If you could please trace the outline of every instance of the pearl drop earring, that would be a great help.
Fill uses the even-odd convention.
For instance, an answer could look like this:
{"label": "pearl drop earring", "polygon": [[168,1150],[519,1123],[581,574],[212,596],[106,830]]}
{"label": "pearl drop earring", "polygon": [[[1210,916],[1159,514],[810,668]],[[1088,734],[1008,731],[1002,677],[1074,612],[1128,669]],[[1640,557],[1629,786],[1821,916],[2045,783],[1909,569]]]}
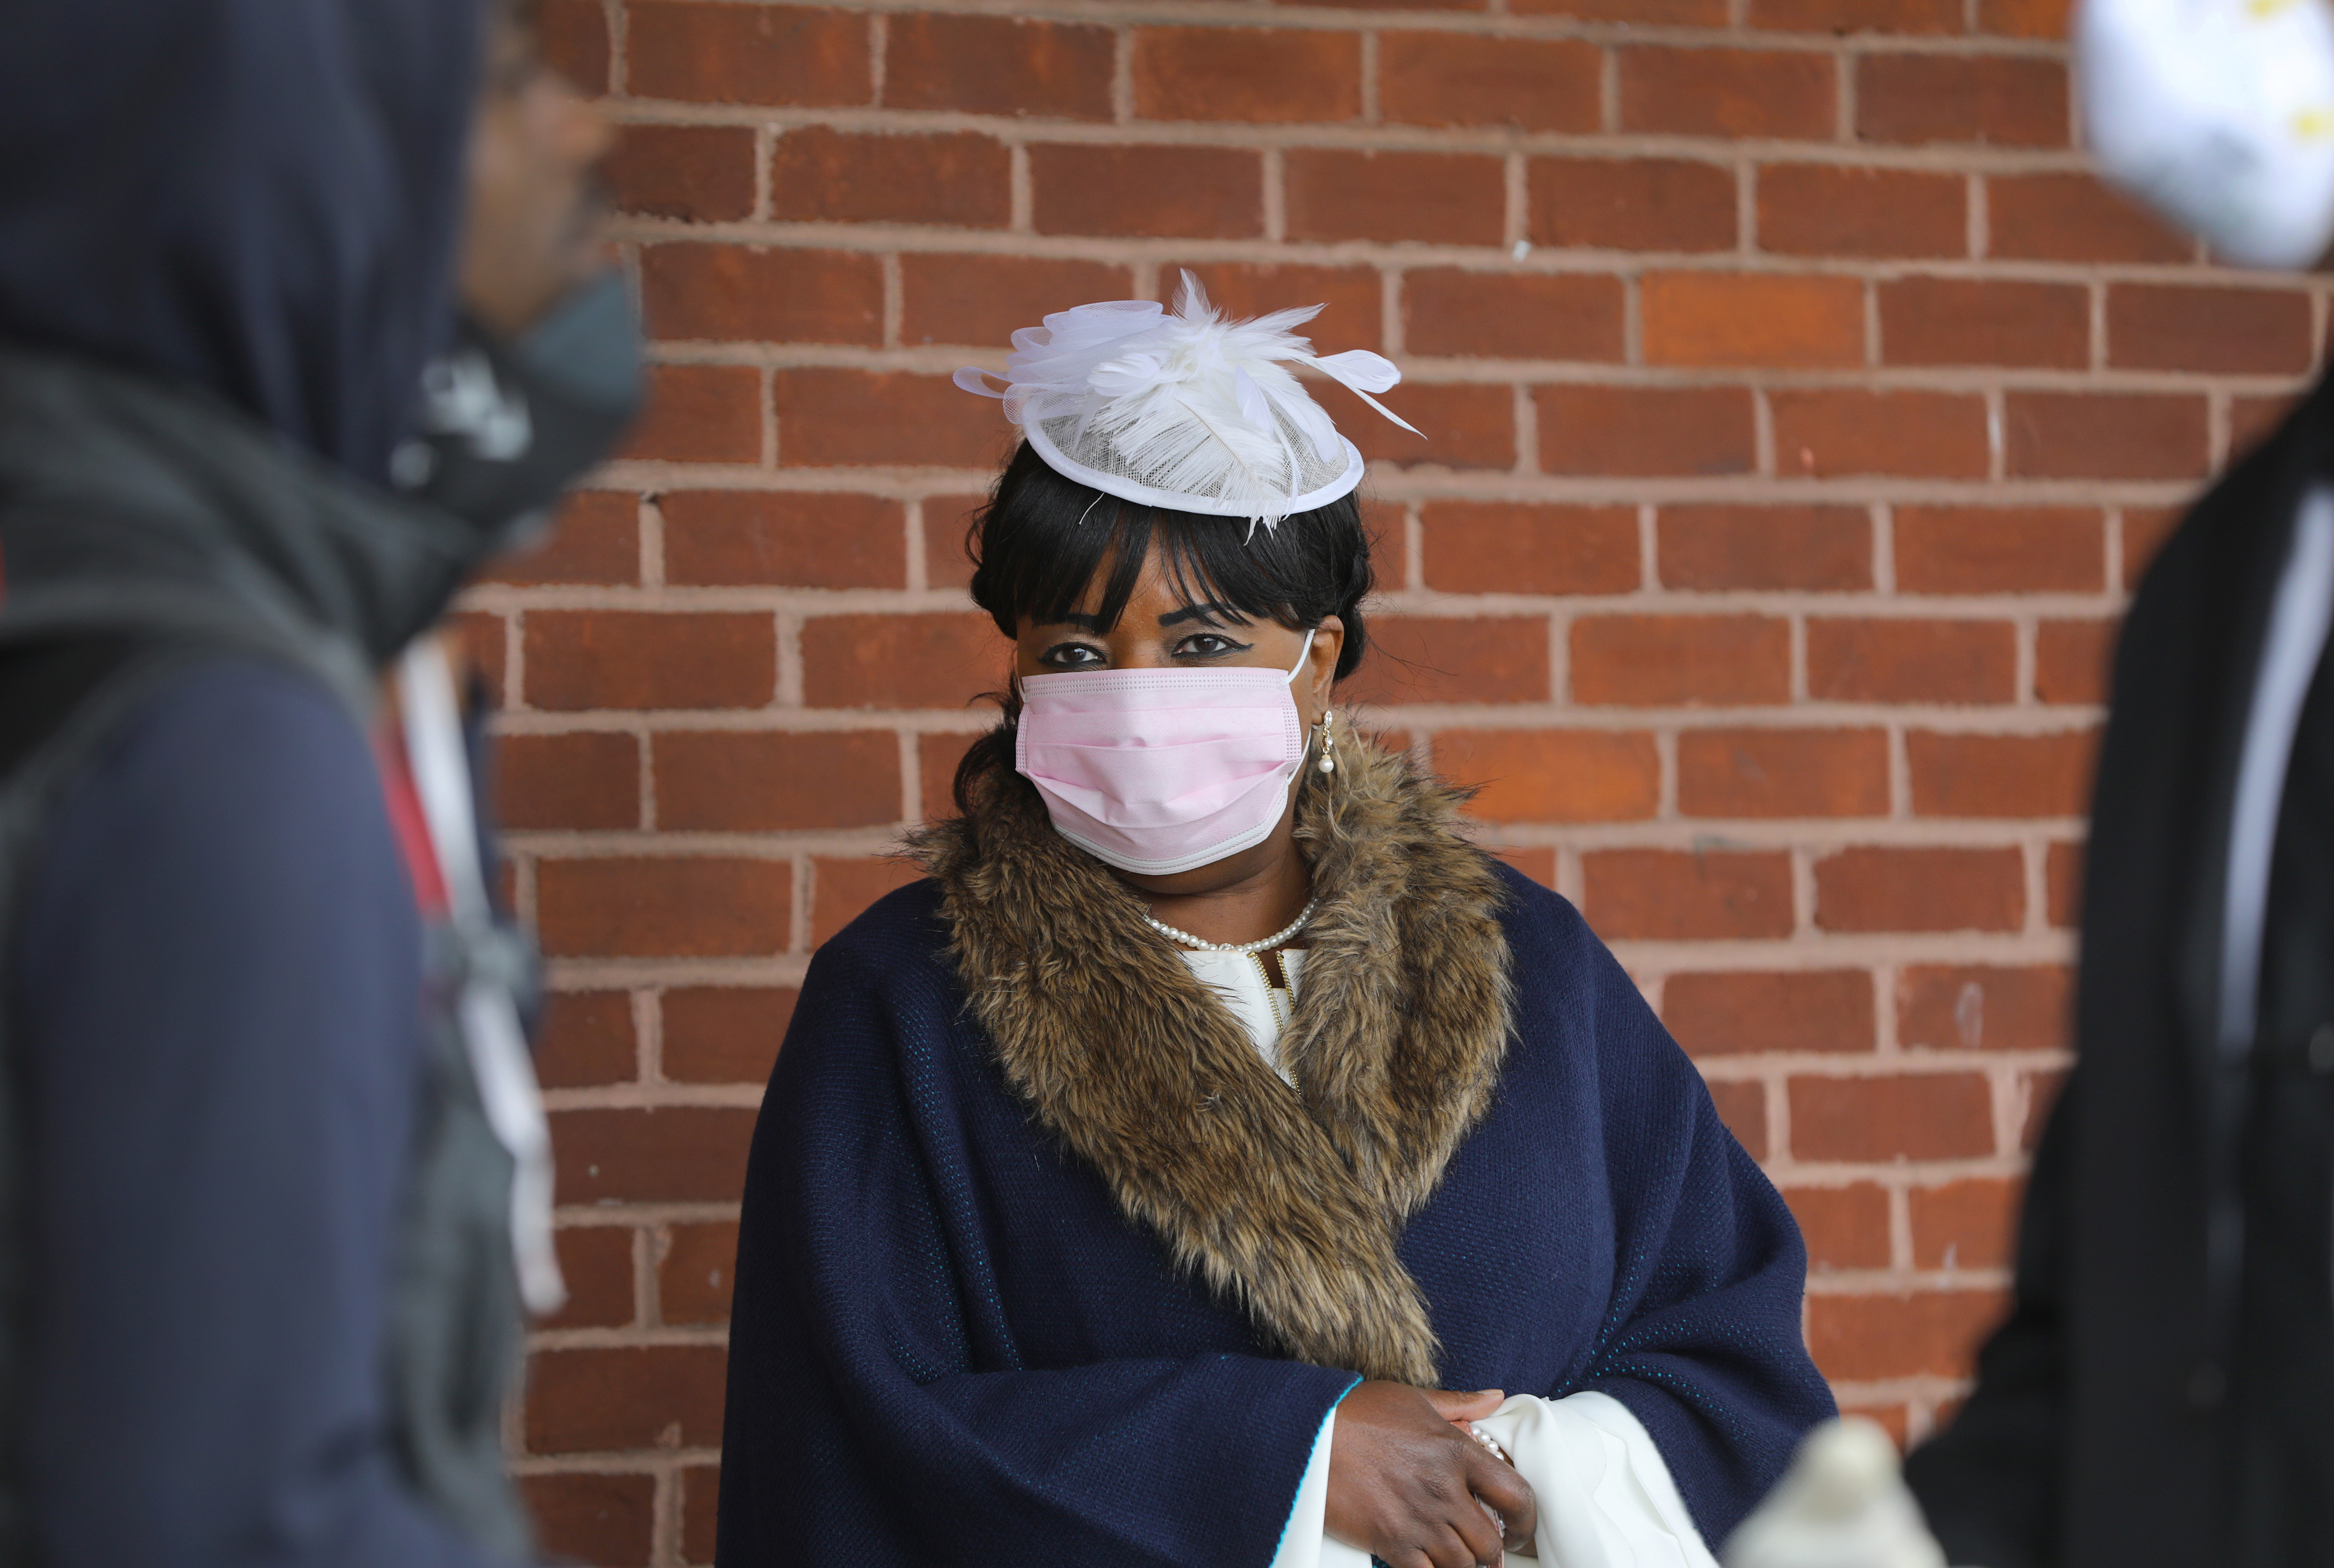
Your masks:
{"label": "pearl drop earring", "polygon": [[1316,765],[1319,772],[1325,774],[1334,774],[1337,768],[1334,755],[1334,739],[1330,724],[1334,717],[1334,709],[1326,709],[1317,725],[1321,748],[1321,755]]}

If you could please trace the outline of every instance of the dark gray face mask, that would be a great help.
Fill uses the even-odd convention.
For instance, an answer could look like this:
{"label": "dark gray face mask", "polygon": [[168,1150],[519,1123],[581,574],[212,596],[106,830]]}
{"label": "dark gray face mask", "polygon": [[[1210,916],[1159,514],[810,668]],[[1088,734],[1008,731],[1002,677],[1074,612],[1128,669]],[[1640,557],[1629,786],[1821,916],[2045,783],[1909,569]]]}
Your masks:
{"label": "dark gray face mask", "polygon": [[564,490],[608,454],[639,409],[642,396],[641,337],[620,273],[612,270],[573,293],[516,341],[504,343],[464,315],[452,347],[426,368],[416,431],[391,457],[391,480],[402,493],[477,524],[489,532],[497,553],[525,545],[541,533]]}

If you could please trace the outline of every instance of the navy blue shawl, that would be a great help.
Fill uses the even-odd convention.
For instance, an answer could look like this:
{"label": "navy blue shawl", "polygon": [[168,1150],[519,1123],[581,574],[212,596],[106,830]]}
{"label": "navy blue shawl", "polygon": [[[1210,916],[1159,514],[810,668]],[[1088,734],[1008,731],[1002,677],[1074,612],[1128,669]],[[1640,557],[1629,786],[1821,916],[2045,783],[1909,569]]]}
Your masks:
{"label": "navy blue shawl", "polygon": [[[1098,1174],[1063,1151],[1009,1091],[949,961],[936,884],[925,880],[886,897],[815,956],[766,1100],[748,1165],[733,1316],[718,1554],[725,1568],[800,1563],[874,1568],[924,1563],[1262,1568],[1274,1555],[1321,1420],[1355,1380],[1353,1372],[1275,1358],[1240,1313],[1173,1270],[1162,1244],[1123,1216]],[[1512,895],[1500,916],[1514,958],[1513,1034],[1495,1101],[1403,1234],[1400,1255],[1430,1300],[1446,1386],[1557,1397],[1593,1388],[1622,1400],[1648,1428],[1706,1537],[1720,1542],[1779,1474],[1800,1436],[1834,1406],[1800,1340],[1803,1244],[1779,1197],[1719,1121],[1700,1078],[1609,953],[1562,898],[1506,871]]]}

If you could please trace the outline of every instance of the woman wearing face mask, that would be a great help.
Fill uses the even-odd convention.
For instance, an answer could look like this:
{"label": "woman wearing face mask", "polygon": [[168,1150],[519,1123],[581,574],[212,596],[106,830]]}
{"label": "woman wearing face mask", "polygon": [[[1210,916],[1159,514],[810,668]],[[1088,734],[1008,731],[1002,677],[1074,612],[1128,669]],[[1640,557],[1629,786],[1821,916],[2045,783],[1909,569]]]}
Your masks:
{"label": "woman wearing face mask", "polygon": [[1355,496],[1363,461],[1288,371],[1306,365],[1369,395],[1399,379],[1375,354],[1317,357],[1290,332],[1313,312],[1224,323],[1187,278],[1173,313],[1134,302],[1079,307],[1018,336],[1002,397],[1026,438],[974,529],[975,597],[1017,644],[1005,722],[969,752],[957,783],[962,815],[917,837],[928,879],[883,899],[815,957],[764,1108],[748,1172],[733,1319],[719,1550],[723,1564],[1190,1564],[1193,1568],[1461,1568],[1518,1551],[1572,1568],[1702,1563],[1832,1404],[1799,1342],[1803,1248],[1779,1198],[1718,1121],[1694,1071],[1570,906],[1476,850],[1458,830],[1459,795],[1353,729],[1334,692],[1363,658],[1370,557]]}

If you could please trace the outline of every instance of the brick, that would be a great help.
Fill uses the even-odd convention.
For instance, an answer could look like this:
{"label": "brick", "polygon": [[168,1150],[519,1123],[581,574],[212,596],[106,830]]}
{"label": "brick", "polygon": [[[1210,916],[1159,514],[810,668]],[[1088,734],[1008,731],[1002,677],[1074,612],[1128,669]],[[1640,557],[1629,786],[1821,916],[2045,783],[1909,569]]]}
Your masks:
{"label": "brick", "polygon": [[558,505],[551,528],[520,550],[497,557],[482,580],[517,585],[563,584],[629,585],[639,581],[639,496],[630,492],[587,490],[570,493]]}
{"label": "brick", "polygon": [[926,496],[921,503],[927,584],[934,589],[969,588],[973,568],[968,547],[969,530],[975,513],[987,504],[987,496],[960,495]]}
{"label": "brick", "polygon": [[537,867],[537,929],[545,952],[553,957],[708,957],[767,955],[786,951],[790,939],[793,871],[786,861],[717,857],[666,858],[544,859]]}
{"label": "brick", "polygon": [[524,1423],[526,1451],[535,1454],[582,1453],[719,1445],[727,1356],[719,1344],[538,1350],[529,1358]]}
{"label": "brick", "polygon": [[1755,51],[1731,47],[1694,49],[1634,47],[1619,49],[1620,123],[1623,130],[1729,138],[1831,139],[1835,125],[1836,91],[1832,57],[1811,52]]}
{"label": "brick", "polygon": [[757,148],[754,131],[745,127],[635,125],[625,126],[614,149],[602,167],[617,209],[629,214],[699,222],[733,221],[752,216],[755,200]]}
{"label": "brick", "polygon": [[2072,0],[1978,0],[1978,29],[1987,33],[2057,41],[2069,37]]}
{"label": "brick", "polygon": [[1818,1370],[1834,1381],[1879,1380],[1917,1376],[1964,1378],[1970,1374],[1977,1350],[2004,1313],[2008,1298],[1997,1291],[1926,1291],[1886,1295],[1819,1294],[1808,1300],[1808,1342]]}
{"label": "brick", "polygon": [[1789,697],[1789,637],[1787,620],[1773,617],[1742,613],[1726,616],[1641,615],[1583,616],[1572,624],[1570,642],[1573,699],[1588,705],[1654,706],[1723,706],[1787,701]]}
{"label": "brick", "polygon": [[2312,357],[2310,296],[2293,289],[2213,288],[2117,284],[2107,290],[2107,361],[2117,367],[2208,372],[2298,375],[2308,370]]}
{"label": "brick", "polygon": [[1539,885],[1553,888],[1556,875],[1556,851],[1546,847],[1494,849],[1498,858]]}
{"label": "brick", "polygon": [[1755,1081],[1716,1081],[1707,1085],[1719,1118],[1754,1160],[1764,1160],[1768,1154],[1764,1084]]}
{"label": "brick", "polygon": [[1806,1243],[1809,1271],[1815,1273],[1888,1268],[1892,1260],[1887,1191],[1876,1182],[1857,1182],[1842,1188],[1790,1188],[1782,1191]]}
{"label": "brick", "polygon": [[1949,1270],[2008,1267],[2012,1262],[2023,1182],[2013,1178],[1984,1177],[1913,1189],[1908,1193],[1914,1264],[1919,1268]]}
{"label": "brick", "polygon": [[1546,702],[1550,697],[1549,631],[1545,617],[1442,617],[1381,615],[1370,620],[1371,654],[1343,690],[1341,700],[1361,704]]}
{"label": "brick", "polygon": [[888,824],[902,820],[897,736],[886,732],[660,732],[651,738],[660,830],[755,832],[842,829]]}
{"label": "brick", "polygon": [[903,587],[906,580],[906,536],[902,505],[888,498],[851,493],[731,491],[675,491],[661,497],[666,582],[675,584],[767,585],[836,589]]}
{"label": "brick", "polygon": [[1782,729],[1760,727],[1722,730],[1688,729],[1677,737],[1678,810],[1686,817],[1745,818],[1810,818],[1886,815],[1890,806],[1887,733],[1878,729]]}
{"label": "brick", "polygon": [[1821,32],[1836,34],[1873,33],[1912,34],[1961,33],[1963,26],[1962,0],[1751,0],[1748,24],[1758,29]]}
{"label": "brick", "polygon": [[957,816],[952,787],[960,765],[977,736],[960,733],[925,734],[917,737],[920,798],[919,820],[931,821]]}
{"label": "brick", "polygon": [[[1235,319],[1249,319],[1288,308],[1323,304],[1323,313],[1303,330],[1326,353],[1357,347],[1376,350],[1383,346],[1381,276],[1371,267],[1208,262],[1190,265],[1216,307]],[[1160,288],[1172,297],[1183,267],[1171,263],[1159,268]]]}
{"label": "brick", "polygon": [[2016,633],[2009,621],[1857,617],[1809,620],[1805,636],[1808,696],[1817,700],[1894,703],[2003,704],[2015,699]]}
{"label": "brick", "polygon": [[711,1568],[715,1559],[718,1512],[719,1470],[714,1466],[696,1466],[682,1470],[680,1489],[682,1501],[681,1542],[685,1561],[697,1568]]}
{"label": "brick", "polygon": [[456,661],[458,669],[466,666],[484,681],[491,704],[498,709],[512,705],[506,679],[506,620],[500,615],[477,611],[458,611],[442,618],[439,630],[444,635],[450,658]]}
{"label": "brick", "polygon": [[1245,123],[1343,122],[1357,120],[1362,111],[1361,43],[1358,34],[1336,30],[1185,26],[1138,28],[1133,34],[1131,73],[1136,118],[1153,120],[1231,120]]}
{"label": "brick", "polygon": [[1594,851],[1582,854],[1583,914],[1599,935],[1608,940],[1685,940],[1788,937],[1794,926],[1789,855],[1780,851],[1684,851],[1648,849]]}
{"label": "brick", "polygon": [[1959,256],[1967,254],[1966,181],[1956,175],[1818,165],[1775,165],[1760,168],[1757,176],[1758,238],[1760,249],[1788,255]]}
{"label": "brick", "polygon": [[2003,259],[2176,264],[2194,258],[2195,242],[2162,224],[2145,208],[2120,195],[2091,172],[2076,173],[1990,176],[1986,182],[1988,255]]}
{"label": "brick", "polygon": [[1896,998],[1899,1042],[1906,1049],[2037,1051],[2066,1050],[2070,1044],[2073,973],[2067,967],[1915,966],[1899,971]]}
{"label": "brick", "polygon": [[1136,237],[1237,238],[1262,235],[1262,166],[1258,153],[1242,149],[1172,146],[1035,145],[1028,149],[1032,185],[1034,228],[1041,235],[1072,234]]}
{"label": "brick", "polygon": [[2098,592],[2105,586],[2104,529],[2100,514],[2086,508],[1904,506],[1894,514],[1894,538],[1897,588],[1905,593]]}
{"label": "brick", "polygon": [[654,339],[818,342],[876,346],[882,339],[883,283],[880,260],[865,253],[685,244],[643,246],[641,255],[641,286],[644,329]]}
{"label": "brick", "polygon": [[1649,274],[1641,280],[1639,296],[1644,358],[1648,364],[1807,367],[1855,365],[1864,362],[1863,284],[1855,278],[1697,272]]}
{"label": "brick", "polygon": [[636,1317],[632,1267],[634,1231],[627,1226],[566,1226],[555,1232],[555,1248],[569,1299],[560,1312],[544,1322],[546,1328],[618,1327],[631,1325]]}
{"label": "brick", "polygon": [[1003,227],[1010,218],[1010,158],[1003,142],[979,133],[891,134],[843,132],[817,125],[789,130],[779,138],[770,159],[770,215],[781,220],[850,223],[900,222],[964,227]]}
{"label": "brick", "polygon": [[1824,930],[1843,932],[2015,930],[2022,924],[2024,905],[2023,870],[2017,849],[1885,848],[1847,849],[1817,861],[1815,924]]}
{"label": "brick", "polygon": [[1287,233],[1290,239],[1329,241],[1353,239],[1399,241],[1432,235],[1441,245],[1499,245],[1504,227],[1504,176],[1500,159],[1488,155],[1292,149],[1285,158]]}
{"label": "brick", "polygon": [[535,26],[546,63],[568,82],[588,96],[599,96],[608,91],[611,49],[606,12],[598,0],[540,0],[535,10]]}
{"label": "brick", "polygon": [[738,5],[699,0],[669,0],[627,12],[627,83],[630,93],[641,98],[747,104],[839,106],[867,103],[872,97],[867,19],[863,14],[778,5]]}
{"label": "brick", "polygon": [[1407,273],[1403,281],[1403,314],[1405,348],[1411,354],[1602,361],[1620,361],[1625,352],[1625,294],[1619,277],[1590,274],[1498,274],[1429,267]]}
{"label": "brick", "polygon": [[2127,591],[2136,587],[2144,572],[2185,516],[2185,509],[2175,507],[2156,508],[2123,507],[2117,520],[2122,550],[2124,572],[2123,588]]}
{"label": "brick", "polygon": [[537,1078],[545,1088],[594,1086],[635,1081],[640,1074],[630,993],[622,991],[554,991],[546,994],[535,1050]]}
{"label": "brick", "polygon": [[1470,806],[1471,814],[1492,822],[1572,822],[1648,819],[1659,804],[1660,760],[1651,736],[1629,732],[1536,728],[1504,730],[1442,730],[1433,738],[1437,773],[1480,790]]}
{"label": "brick", "polygon": [[1558,385],[1535,388],[1540,467],[1547,473],[1563,475],[1631,476],[1642,475],[1721,476],[1752,472],[1757,463],[1752,395],[1742,387],[1664,388]]}
{"label": "brick", "polygon": [[1004,420],[995,400],[969,396],[940,375],[803,367],[776,371],[772,377],[772,405],[777,419],[778,457],[781,467],[925,464],[987,469],[998,466],[1009,447],[1014,428]]}
{"label": "brick", "polygon": [[2062,842],[2048,845],[2045,862],[2046,917],[2051,927],[2071,928],[2078,925],[2082,876],[2082,844]]}
{"label": "brick", "polygon": [[1673,159],[1624,159],[1534,158],[1527,165],[1528,235],[1533,244],[1565,248],[1607,248],[1629,251],[1705,252],[1732,248],[1737,244],[1739,224],[1734,172],[1721,165]]}
{"label": "brick", "polygon": [[1798,1160],[1876,1162],[1982,1157],[1995,1151],[1992,1104],[1987,1078],[1975,1072],[1900,1073],[1883,1077],[1793,1076],[1789,1084],[1792,1154]]}
{"label": "brick", "polygon": [[921,869],[904,859],[892,857],[881,859],[822,859],[814,862],[815,888],[812,939],[815,946],[826,942],[885,894],[922,879]]}
{"label": "brick", "polygon": [[556,1111],[551,1114],[559,1202],[570,1206],[616,1203],[734,1202],[742,1188],[746,1158],[756,1114],[749,1107],[661,1107]]}
{"label": "brick", "polygon": [[1405,381],[1381,399],[1417,429],[1418,435],[1402,429],[1368,409],[1342,387],[1315,383],[1312,390],[1366,459],[1470,469],[1509,470],[1514,466],[1516,418],[1513,392],[1508,386],[1474,383],[1423,383]]}
{"label": "brick", "polygon": [[2041,620],[2037,629],[2034,697],[2043,703],[2094,705],[2107,701],[2109,663],[2119,622],[2109,620]]}
{"label": "brick", "polygon": [[535,707],[560,710],[756,707],[768,704],[775,695],[776,656],[775,623],[767,613],[536,611],[525,622],[528,699]]}
{"label": "brick", "polygon": [[2059,147],[2069,145],[2070,125],[2066,67],[2061,61],[2003,56],[1920,53],[1861,55],[1857,65],[1857,135],[1865,140],[1896,143],[1960,142],[2022,147]]}
{"label": "brick", "polygon": [[992,350],[1008,342],[1014,331],[1038,325],[1045,315],[1091,301],[1130,298],[1133,293],[1132,276],[1127,268],[1079,260],[969,255],[907,254],[899,257],[902,293],[902,342],[905,344],[966,344]]}
{"label": "brick", "polygon": [[1664,587],[1705,591],[1748,589],[1829,591],[1863,590],[1872,585],[1872,527],[1868,515],[1858,507],[1828,506],[1684,505],[1663,506],[1656,524],[1657,572]]}
{"label": "brick", "polygon": [[985,615],[943,612],[816,616],[804,622],[802,636],[805,704],[814,707],[958,707],[1005,678],[1008,648]]}
{"label": "brick", "polygon": [[1379,34],[1378,88],[1381,115],[1391,122],[1432,126],[1510,126],[1520,130],[1589,133],[1601,129],[1602,51],[1589,43],[1569,40],[1500,37],[1445,32],[1389,31]]}
{"label": "brick", "polygon": [[1583,594],[1627,592],[1639,587],[1641,574],[1636,516],[1633,507],[1435,501],[1421,509],[1423,585],[1444,592]]}
{"label": "brick", "polygon": [[641,827],[639,751],[634,736],[623,734],[582,732],[549,735],[513,735],[500,737],[494,755],[497,815],[502,826],[514,830],[621,831]]}
{"label": "brick", "polygon": [[1694,973],[1672,974],[1664,984],[1662,1013],[1664,1024],[1694,1056],[1782,1052],[1870,1052],[1875,1046],[1873,986],[1870,975],[1862,969]]}
{"label": "brick", "polygon": [[655,1477],[646,1473],[606,1472],[597,1470],[524,1475],[516,1478],[519,1490],[537,1530],[537,1547],[554,1558],[604,1564],[647,1564],[652,1548]]}
{"label": "brick", "polygon": [[752,986],[678,987],[661,996],[662,1068],[667,1078],[687,1082],[760,1084],[767,1082],[791,1018],[797,993],[791,989]]}
{"label": "brick", "polygon": [[762,441],[760,399],[761,372],[752,367],[705,365],[651,365],[649,369],[644,408],[616,456],[633,458],[688,462],[757,463],[760,458]]}
{"label": "brick", "polygon": [[734,1222],[675,1225],[670,1227],[669,1245],[658,1266],[660,1321],[667,1324],[723,1323],[728,1319],[738,1246],[738,1225]]}
{"label": "brick", "polygon": [[1928,816],[2007,818],[2076,816],[2087,806],[2098,736],[2094,729],[2029,735],[1978,735],[1914,731],[1905,736],[1914,813]]}
{"label": "brick", "polygon": [[1622,22],[1642,26],[1664,25],[1714,27],[1728,24],[1727,0],[1512,0],[1509,9],[1517,14],[1563,15],[1585,20]]}
{"label": "brick", "polygon": [[2229,403],[2230,442],[2228,451],[2231,463],[2238,459],[2272,435],[2294,411],[2300,399],[2289,395],[2261,398],[2233,396]]}
{"label": "brick", "polygon": [[1877,284],[1883,359],[1891,364],[2030,366],[2081,369],[2090,365],[2088,289],[2082,285],[1911,276]]}
{"label": "brick", "polygon": [[1990,472],[1991,456],[1983,399],[1972,394],[1912,390],[1870,391],[1858,389],[1814,389],[1770,392],[1778,472],[1808,477],[1881,475],[1946,478],[1983,478]]}
{"label": "brick", "polygon": [[1107,27],[1042,21],[1008,15],[958,15],[911,11],[888,16],[883,102],[892,109],[1106,120],[1111,116],[1110,86],[1114,61],[1114,39]]}

